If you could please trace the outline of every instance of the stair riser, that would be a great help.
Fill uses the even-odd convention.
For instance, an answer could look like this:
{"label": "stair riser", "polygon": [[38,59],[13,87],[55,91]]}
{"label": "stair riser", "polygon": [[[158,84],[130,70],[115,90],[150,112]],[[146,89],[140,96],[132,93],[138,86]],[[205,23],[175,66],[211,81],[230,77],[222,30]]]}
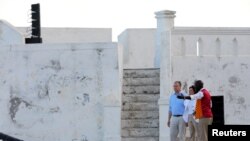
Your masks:
{"label": "stair riser", "polygon": [[126,94],[125,96],[124,94],[122,98],[123,102],[158,102],[159,96],[160,98],[159,94],[136,94],[138,95],[130,94]]}
{"label": "stair riser", "polygon": [[158,70],[153,69],[151,70],[124,70],[124,78],[143,78],[147,77],[145,78],[155,77],[159,77],[160,73],[160,70],[156,69]]}
{"label": "stair riser", "polygon": [[157,104],[155,103],[150,104],[146,103],[124,103],[123,107],[121,108],[125,111],[154,111],[159,110],[159,108]]}
{"label": "stair riser", "polygon": [[155,77],[153,78],[124,78],[123,81],[124,79],[123,84],[125,86],[140,86],[155,85],[160,85],[160,81],[159,77]]}
{"label": "stair riser", "polygon": [[157,111],[123,111],[122,114],[122,119],[159,119],[159,112]]}
{"label": "stair riser", "polygon": [[160,92],[160,86],[123,86],[123,94],[159,94]]}
{"label": "stair riser", "polygon": [[140,120],[122,120],[122,127],[125,128],[158,128],[159,126],[159,121],[158,119],[154,119],[150,120],[152,119],[147,120],[143,120],[139,119]]}
{"label": "stair riser", "polygon": [[122,137],[157,137],[159,136],[159,132],[158,128],[136,128],[138,129],[134,128],[128,129],[130,128],[126,129],[122,129]]}

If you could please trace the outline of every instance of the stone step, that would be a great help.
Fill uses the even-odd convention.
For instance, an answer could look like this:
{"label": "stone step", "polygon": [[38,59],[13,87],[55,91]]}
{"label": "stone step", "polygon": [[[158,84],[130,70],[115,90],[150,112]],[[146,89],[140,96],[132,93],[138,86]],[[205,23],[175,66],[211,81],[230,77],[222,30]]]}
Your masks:
{"label": "stone step", "polygon": [[129,138],[122,138],[122,141],[159,141],[159,138],[157,137],[141,137],[131,138],[127,137]]}
{"label": "stone step", "polygon": [[123,77],[126,78],[143,78],[148,77],[146,78],[153,77],[159,77],[160,75],[160,70],[158,69],[125,69],[123,72]]}
{"label": "stone step", "polygon": [[157,128],[125,128],[127,129],[122,129],[122,137],[159,137],[159,129]]}
{"label": "stone step", "polygon": [[159,109],[158,102],[160,90],[160,69],[128,69],[123,71],[124,76],[123,80],[122,111],[122,119],[121,123],[122,129],[122,141],[159,141]]}
{"label": "stone step", "polygon": [[148,85],[150,86],[123,86],[123,94],[159,94],[160,92],[160,86],[154,86],[150,85],[152,86]]}
{"label": "stone step", "polygon": [[121,121],[122,127],[123,128],[158,128],[159,126],[159,120],[157,119],[125,119],[127,120],[123,120]]}
{"label": "stone step", "polygon": [[160,78],[158,77],[152,77],[150,78],[123,78],[123,85],[126,86],[142,86],[147,85],[145,86],[150,85],[158,85],[159,87],[160,83]]}
{"label": "stone step", "polygon": [[147,103],[143,102],[133,103],[129,103],[123,102],[122,110],[125,111],[157,111],[159,108],[158,104],[155,102]]}
{"label": "stone step", "polygon": [[126,94],[125,96],[125,93],[122,97],[122,101],[125,102],[158,102],[158,100],[160,96],[159,94]]}
{"label": "stone step", "polygon": [[122,114],[122,119],[159,119],[159,111],[123,111]]}

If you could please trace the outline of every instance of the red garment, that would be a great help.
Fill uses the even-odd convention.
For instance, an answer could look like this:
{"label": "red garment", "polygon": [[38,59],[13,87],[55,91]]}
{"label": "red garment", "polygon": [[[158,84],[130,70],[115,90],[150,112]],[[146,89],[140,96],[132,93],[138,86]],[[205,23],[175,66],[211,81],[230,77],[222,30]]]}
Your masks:
{"label": "red garment", "polygon": [[201,100],[201,104],[202,114],[204,118],[209,118],[213,117],[211,106],[211,96],[209,92],[205,89],[202,89],[201,91],[203,94],[204,95],[202,99]]}

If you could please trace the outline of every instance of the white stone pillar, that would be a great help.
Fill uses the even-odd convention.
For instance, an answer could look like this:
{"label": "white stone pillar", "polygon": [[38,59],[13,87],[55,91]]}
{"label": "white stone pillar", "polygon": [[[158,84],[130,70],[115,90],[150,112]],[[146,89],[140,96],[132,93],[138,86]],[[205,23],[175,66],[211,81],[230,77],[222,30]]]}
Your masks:
{"label": "white stone pillar", "polygon": [[169,96],[171,92],[172,87],[171,74],[172,69],[171,66],[172,66],[171,61],[171,32],[174,27],[174,25],[175,11],[170,11],[166,10],[164,11],[160,11],[155,13],[157,20],[156,42],[155,66],[156,67],[160,68],[160,98],[158,102],[159,106],[159,126],[160,124],[159,133],[159,141],[166,141],[170,140],[169,133],[169,129],[167,125],[168,115],[169,100]]}
{"label": "white stone pillar", "polygon": [[104,141],[121,141],[121,103],[119,99],[114,96],[110,95],[112,96],[106,96],[104,100],[104,114],[103,112],[104,120]]}

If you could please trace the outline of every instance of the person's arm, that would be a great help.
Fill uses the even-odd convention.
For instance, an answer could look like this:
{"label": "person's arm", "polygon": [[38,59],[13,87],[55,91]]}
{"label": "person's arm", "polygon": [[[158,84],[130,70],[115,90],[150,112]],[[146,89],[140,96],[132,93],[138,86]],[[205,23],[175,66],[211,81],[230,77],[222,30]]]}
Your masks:
{"label": "person's arm", "polygon": [[202,99],[204,95],[203,92],[199,91],[201,92],[199,92],[196,94],[190,96],[191,98],[192,99],[196,99],[194,100],[201,99]]}
{"label": "person's arm", "polygon": [[167,124],[169,128],[170,126],[170,122],[172,115],[172,109],[171,102],[171,98],[170,96],[169,103],[169,109],[168,120]]}
{"label": "person's arm", "polygon": [[168,124],[167,122],[168,126],[169,128],[170,126],[170,121],[172,116],[172,112],[169,111],[168,120]]}
{"label": "person's arm", "polygon": [[193,95],[187,96],[177,96],[177,98],[182,99],[195,99],[195,100],[203,98],[203,96],[204,96],[202,92],[198,92],[198,93]]}

